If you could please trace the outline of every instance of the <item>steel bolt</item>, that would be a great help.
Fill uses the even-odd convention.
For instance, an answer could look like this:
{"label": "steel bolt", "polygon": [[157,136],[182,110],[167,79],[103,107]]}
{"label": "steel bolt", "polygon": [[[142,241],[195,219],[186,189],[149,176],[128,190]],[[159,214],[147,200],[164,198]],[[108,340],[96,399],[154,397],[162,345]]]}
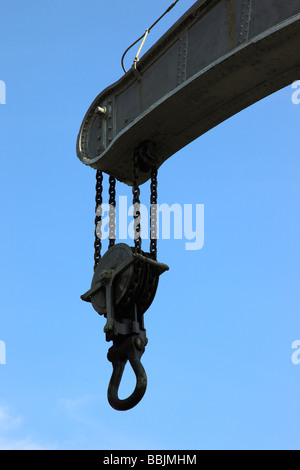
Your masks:
{"label": "steel bolt", "polygon": [[103,115],[107,113],[107,108],[98,106],[95,110],[95,111],[97,114],[101,114]]}
{"label": "steel bolt", "polygon": [[112,271],[110,270],[104,270],[100,275],[100,280],[103,284],[107,284],[110,280],[112,275]]}
{"label": "steel bolt", "polygon": [[138,337],[137,339],[136,337],[135,343],[136,347],[140,350],[143,350],[144,348],[144,344],[142,340],[140,340],[142,339]]}
{"label": "steel bolt", "polygon": [[113,330],[113,326],[110,324],[109,324],[105,326],[104,329],[104,333],[107,333],[112,331]]}

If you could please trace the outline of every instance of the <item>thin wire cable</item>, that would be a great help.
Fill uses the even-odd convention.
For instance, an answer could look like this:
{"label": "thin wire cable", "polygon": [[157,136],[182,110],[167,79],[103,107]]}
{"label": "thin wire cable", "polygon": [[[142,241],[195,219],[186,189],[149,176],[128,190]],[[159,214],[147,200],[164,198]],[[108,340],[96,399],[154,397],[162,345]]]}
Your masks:
{"label": "thin wire cable", "polygon": [[127,72],[124,65],[124,61],[125,57],[127,54],[131,49],[133,47],[147,35],[148,35],[153,28],[164,18],[164,16],[172,10],[178,2],[180,0],[176,0],[153,24],[150,28],[148,28],[144,34],[140,37],[132,44],[127,48],[122,57],[121,63],[124,72],[127,73]]}

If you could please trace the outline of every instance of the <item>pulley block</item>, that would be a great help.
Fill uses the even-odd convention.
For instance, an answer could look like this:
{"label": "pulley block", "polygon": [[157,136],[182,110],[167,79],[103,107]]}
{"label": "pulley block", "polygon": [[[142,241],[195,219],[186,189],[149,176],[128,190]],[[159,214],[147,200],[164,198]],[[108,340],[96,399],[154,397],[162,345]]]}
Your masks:
{"label": "pulley block", "polygon": [[[91,303],[98,314],[103,315],[107,320],[104,329],[107,341],[113,341],[113,345],[108,352],[108,359],[113,363],[113,372],[108,391],[108,399],[112,407],[118,410],[130,409],[140,401],[146,391],[147,381],[146,374],[140,360],[148,341],[146,335],[143,316],[153,302],[156,292],[160,275],[169,269],[167,265],[158,262],[152,259],[150,254],[142,252],[136,254],[135,249],[121,243],[114,246],[108,250],[98,264],[93,277],[91,289],[83,295],[82,299]],[[118,391],[124,368],[128,359],[134,371],[137,381],[135,390],[129,398],[122,400],[118,398]]]}

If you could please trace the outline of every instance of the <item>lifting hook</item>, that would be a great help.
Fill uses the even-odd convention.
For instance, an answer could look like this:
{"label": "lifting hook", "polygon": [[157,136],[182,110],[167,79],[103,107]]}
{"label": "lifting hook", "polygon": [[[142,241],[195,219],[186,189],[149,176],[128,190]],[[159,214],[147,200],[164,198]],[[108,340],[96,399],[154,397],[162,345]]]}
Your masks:
{"label": "lifting hook", "polygon": [[[141,357],[145,350],[145,344],[139,335],[132,335],[118,342],[115,341],[113,345],[109,350],[107,356],[109,361],[112,362],[113,370],[108,389],[108,401],[113,408],[119,411],[129,410],[137,405],[143,397],[145,393],[147,385],[147,377],[143,366],[140,361]],[[136,385],[132,394],[127,399],[120,399],[118,393],[124,370],[124,368],[128,360],[136,376]]]}

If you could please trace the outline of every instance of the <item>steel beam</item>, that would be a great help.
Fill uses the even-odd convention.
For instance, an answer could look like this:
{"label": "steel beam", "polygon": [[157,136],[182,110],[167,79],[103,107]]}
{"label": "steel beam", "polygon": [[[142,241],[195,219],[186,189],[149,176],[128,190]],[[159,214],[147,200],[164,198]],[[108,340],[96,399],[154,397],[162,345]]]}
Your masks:
{"label": "steel beam", "polygon": [[[132,68],[118,81],[104,90],[92,103],[81,126],[77,142],[77,155],[83,163],[95,169],[99,169],[132,186],[133,170],[133,152],[143,141],[151,141],[154,145],[159,166],[180,149],[233,115],[294,81],[300,77],[300,0],[198,0],[178,21],[139,61],[136,69]],[[142,184],[150,178],[150,172],[142,165],[138,172],[138,183]]]}

